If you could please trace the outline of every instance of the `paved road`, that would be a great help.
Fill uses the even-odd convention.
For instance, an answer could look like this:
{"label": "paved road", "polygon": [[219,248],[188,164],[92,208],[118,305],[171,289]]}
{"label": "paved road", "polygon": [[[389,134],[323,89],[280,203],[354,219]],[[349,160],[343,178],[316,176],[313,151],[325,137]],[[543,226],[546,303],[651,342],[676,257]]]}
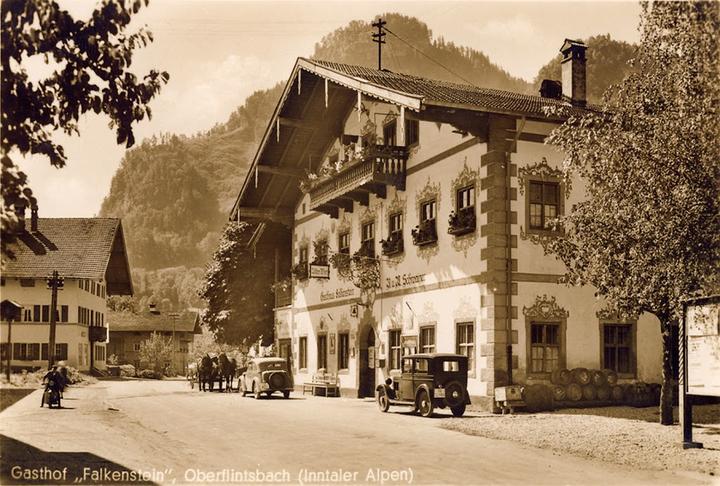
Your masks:
{"label": "paved road", "polygon": [[[280,481],[333,484],[391,484],[395,483],[446,484],[692,484],[708,480],[698,475],[632,470],[501,441],[470,436],[442,429],[441,422],[452,418],[423,419],[400,410],[382,415],[370,401],[299,396],[295,394],[292,400],[243,398],[238,394],[201,393],[178,381],[106,381],[87,387],[69,390],[62,410],[40,409],[38,391],[0,413],[2,483],[23,482],[24,475],[29,483],[124,483],[142,480],[157,483],[207,483],[250,482],[253,478]],[[491,416],[478,415],[476,420],[492,420]]]}

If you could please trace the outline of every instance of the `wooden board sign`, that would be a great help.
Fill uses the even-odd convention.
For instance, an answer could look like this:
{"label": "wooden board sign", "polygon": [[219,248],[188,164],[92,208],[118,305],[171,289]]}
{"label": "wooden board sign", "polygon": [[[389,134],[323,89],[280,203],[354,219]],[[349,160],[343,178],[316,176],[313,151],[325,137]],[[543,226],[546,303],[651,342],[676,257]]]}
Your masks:
{"label": "wooden board sign", "polygon": [[691,395],[720,396],[720,299],[715,299],[696,301],[686,307],[685,321],[687,353],[687,393]]}

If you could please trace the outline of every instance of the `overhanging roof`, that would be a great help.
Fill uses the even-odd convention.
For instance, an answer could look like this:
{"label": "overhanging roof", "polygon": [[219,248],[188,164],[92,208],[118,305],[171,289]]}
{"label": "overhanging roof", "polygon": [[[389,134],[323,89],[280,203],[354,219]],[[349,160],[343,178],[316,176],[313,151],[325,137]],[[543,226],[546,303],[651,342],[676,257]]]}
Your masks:
{"label": "overhanging roof", "polygon": [[[438,110],[497,114],[519,116],[530,119],[561,121],[570,115],[581,114],[587,111],[560,100],[423,78],[394,72],[332,62],[298,58],[271,118],[230,215],[230,219],[254,217],[278,221],[287,224],[292,220],[292,212],[300,195],[298,178],[306,171],[316,171],[335,137],[342,134],[342,124],[357,104],[358,96],[369,97],[397,105],[425,116]],[[547,115],[547,108],[555,109],[553,115]]]}

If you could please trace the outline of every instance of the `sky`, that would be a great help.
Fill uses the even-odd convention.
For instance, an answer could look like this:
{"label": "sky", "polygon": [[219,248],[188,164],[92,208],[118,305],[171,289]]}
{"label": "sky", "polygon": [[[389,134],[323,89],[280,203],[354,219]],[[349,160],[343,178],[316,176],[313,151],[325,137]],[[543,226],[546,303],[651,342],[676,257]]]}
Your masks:
{"label": "sky", "polygon": [[[609,33],[613,39],[636,42],[640,39],[637,29],[640,10],[637,2],[463,1],[261,1],[151,0],[149,6],[139,12],[130,27],[131,31],[146,24],[154,36],[154,43],[136,52],[131,71],[141,75],[153,68],[170,72],[170,81],[150,104],[154,117],[135,126],[135,136],[138,141],[159,133],[195,134],[222,122],[256,90],[271,87],[279,81],[286,81],[297,57],[311,55],[315,44],[324,36],[354,20],[370,20],[383,13],[396,12],[415,17],[427,24],[435,36],[484,52],[492,61],[513,75],[532,81],[539,68],[556,55],[565,38],[580,38]],[[97,214],[125,151],[125,147],[116,145],[114,132],[107,127],[108,120],[92,114],[81,119],[79,136],[68,137],[60,132],[55,138],[65,146],[68,163],[63,169],[52,168],[46,158],[35,157],[19,161],[40,204],[40,217],[91,217]],[[87,0],[58,0],[78,19],[87,19],[95,3]],[[42,77],[42,67],[35,63],[30,67]]]}

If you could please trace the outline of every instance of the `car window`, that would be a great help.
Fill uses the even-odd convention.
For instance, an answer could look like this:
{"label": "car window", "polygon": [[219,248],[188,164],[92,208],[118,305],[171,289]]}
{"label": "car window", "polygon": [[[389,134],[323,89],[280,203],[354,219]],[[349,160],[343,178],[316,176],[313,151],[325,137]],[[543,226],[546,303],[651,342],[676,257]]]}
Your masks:
{"label": "car window", "polygon": [[412,371],[412,360],[410,359],[403,359],[402,372],[405,373],[411,373]]}
{"label": "car window", "polygon": [[459,362],[454,360],[452,361],[443,361],[442,366],[443,371],[448,372],[458,372],[460,368],[459,366]]}
{"label": "car window", "polygon": [[426,373],[428,370],[428,360],[426,359],[417,359],[416,362],[415,367],[415,371],[423,373],[422,372]]}

